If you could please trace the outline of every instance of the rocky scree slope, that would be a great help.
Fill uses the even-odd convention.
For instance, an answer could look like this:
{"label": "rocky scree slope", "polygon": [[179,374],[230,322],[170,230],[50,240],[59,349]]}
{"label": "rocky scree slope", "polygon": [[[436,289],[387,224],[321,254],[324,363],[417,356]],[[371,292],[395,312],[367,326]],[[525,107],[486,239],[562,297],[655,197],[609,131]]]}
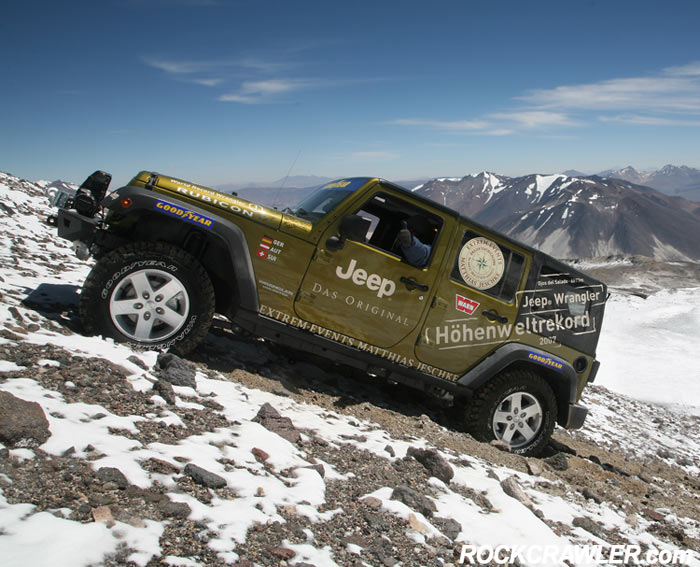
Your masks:
{"label": "rocky scree slope", "polygon": [[410,390],[380,384],[323,360],[302,357],[255,339],[240,340],[223,331],[212,332],[190,360],[131,349],[100,338],[82,336],[77,311],[77,290],[90,266],[78,262],[42,219],[48,214],[40,186],[2,174],[0,222],[0,502],[0,553],[4,565],[300,565],[438,566],[456,564],[462,544],[634,544],[700,552],[700,446],[688,433],[699,428],[699,419],[621,397],[599,387],[590,388],[584,400],[592,409],[586,428],[571,435],[561,430],[543,459],[523,458],[477,442],[454,429],[454,414],[438,406],[418,404]]}

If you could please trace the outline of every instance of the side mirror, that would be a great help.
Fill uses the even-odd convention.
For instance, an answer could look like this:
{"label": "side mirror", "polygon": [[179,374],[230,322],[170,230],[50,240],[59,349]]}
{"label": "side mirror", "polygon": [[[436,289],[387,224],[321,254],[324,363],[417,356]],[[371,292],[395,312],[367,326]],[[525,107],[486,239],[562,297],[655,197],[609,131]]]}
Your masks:
{"label": "side mirror", "polygon": [[339,228],[340,236],[332,236],[327,239],[326,246],[328,250],[335,251],[342,249],[346,239],[364,242],[371,223],[371,221],[358,215],[348,215],[342,219]]}
{"label": "side mirror", "polygon": [[336,251],[341,250],[344,246],[344,241],[340,238],[336,236],[332,236],[327,239],[325,244],[327,249],[330,251]]}

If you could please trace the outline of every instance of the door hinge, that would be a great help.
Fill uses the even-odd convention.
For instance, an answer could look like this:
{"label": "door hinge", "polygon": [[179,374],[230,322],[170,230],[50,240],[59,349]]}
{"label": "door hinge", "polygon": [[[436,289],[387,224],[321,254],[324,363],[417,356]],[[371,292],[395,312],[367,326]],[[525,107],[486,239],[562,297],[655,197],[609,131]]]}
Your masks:
{"label": "door hinge", "polygon": [[317,248],[314,252],[312,260],[321,263],[327,264],[331,262],[332,255],[325,250]]}
{"label": "door hinge", "polygon": [[298,291],[295,301],[302,301],[300,300],[310,301],[314,300],[316,298],[316,294],[313,293],[308,291],[300,290]]}

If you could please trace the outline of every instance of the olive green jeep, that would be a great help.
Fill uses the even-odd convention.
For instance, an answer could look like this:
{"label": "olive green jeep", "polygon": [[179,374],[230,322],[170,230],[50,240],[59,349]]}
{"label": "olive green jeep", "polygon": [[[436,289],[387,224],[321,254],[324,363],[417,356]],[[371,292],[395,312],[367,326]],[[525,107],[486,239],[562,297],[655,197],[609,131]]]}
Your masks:
{"label": "olive green jeep", "polygon": [[[593,380],[599,367],[595,355],[607,294],[605,285],[547,255],[474,222],[445,207],[379,178],[351,178],[329,183],[292,208],[279,211],[185,181],[150,172],[140,172],[128,185],[106,195],[110,175],[95,171],[56,218],[59,236],[73,241],[79,257],[95,256],[96,262],[81,291],[80,310],[85,330],[142,347],[188,353],[204,339],[216,313],[232,328],[356,367],[372,376],[405,384],[463,407],[466,429],[481,441],[501,440],[518,454],[538,454],[547,444],[556,423],[572,429],[582,426],[588,409],[578,403],[584,386]],[[420,261],[409,253],[412,245],[420,247]]]}

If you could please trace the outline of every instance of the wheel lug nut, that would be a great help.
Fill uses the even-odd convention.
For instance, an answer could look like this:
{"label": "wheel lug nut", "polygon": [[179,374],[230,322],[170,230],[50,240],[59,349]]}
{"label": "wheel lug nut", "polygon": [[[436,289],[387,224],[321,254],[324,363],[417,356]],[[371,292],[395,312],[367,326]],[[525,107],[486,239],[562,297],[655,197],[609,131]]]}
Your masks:
{"label": "wheel lug nut", "polygon": [[162,301],[163,299],[163,295],[158,295],[155,297],[155,301],[158,302]]}
{"label": "wheel lug nut", "polygon": [[148,300],[150,298],[150,294],[148,292],[144,292],[143,294],[143,298],[146,300]]}
{"label": "wheel lug nut", "polygon": [[156,311],[157,314],[162,315],[164,313],[164,309],[160,307],[157,307],[155,311]]}
{"label": "wheel lug nut", "polygon": [[513,417],[512,419],[512,416],[507,416],[507,421],[512,421]]}
{"label": "wheel lug nut", "polygon": [[151,318],[151,314],[150,312],[146,312],[144,315],[144,319],[147,320],[149,320]]}
{"label": "wheel lug nut", "polygon": [[141,303],[136,303],[135,305],[134,303],[134,308],[138,310],[142,309],[143,308],[143,304]]}

